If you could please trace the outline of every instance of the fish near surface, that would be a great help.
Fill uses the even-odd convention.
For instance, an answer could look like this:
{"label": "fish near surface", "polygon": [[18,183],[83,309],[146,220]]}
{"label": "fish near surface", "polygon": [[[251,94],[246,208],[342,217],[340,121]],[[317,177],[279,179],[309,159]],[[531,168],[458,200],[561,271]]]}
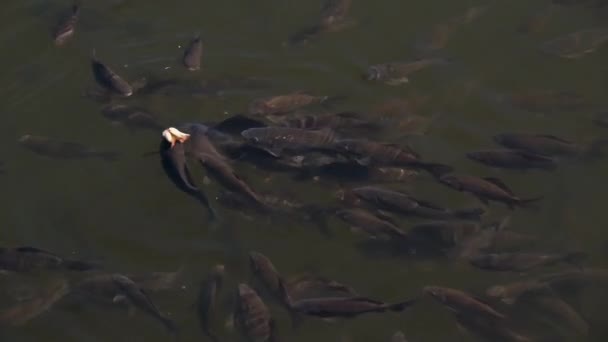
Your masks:
{"label": "fish near surface", "polygon": [[126,97],[133,95],[134,91],[133,87],[126,81],[120,76],[94,56],[93,57],[91,63],[92,72],[97,83],[107,90],[120,95]]}
{"label": "fish near surface", "polygon": [[530,169],[553,170],[557,167],[556,161],[549,157],[544,156],[521,150],[514,150],[506,149],[498,150],[490,150],[470,152],[465,155],[470,159],[477,161],[491,167],[523,170]]}
{"label": "fish near surface", "polygon": [[494,136],[494,140],[499,144],[507,148],[525,151],[539,155],[551,157],[558,157],[579,156],[591,152],[602,145],[597,145],[588,147],[572,142],[556,136],[543,134],[511,133],[505,133]]}
{"label": "fish near surface", "polygon": [[513,330],[501,321],[485,317],[477,316],[473,316],[461,313],[456,313],[456,318],[459,325],[475,335],[487,341],[522,342],[534,342],[536,340]]}
{"label": "fish near surface", "polygon": [[267,127],[265,128],[253,128],[245,130],[241,133],[248,143],[252,145],[263,149],[272,155],[277,156],[284,150],[295,151],[305,151],[319,149],[325,149],[331,146],[337,138],[332,130],[309,130],[293,128],[273,127]]}
{"label": "fish near surface", "polygon": [[217,217],[216,213],[203,191],[194,184],[192,177],[186,163],[186,156],[183,143],[177,143],[172,147],[170,142],[163,138],[159,147],[161,159],[161,165],[166,174],[175,186],[180,190],[193,197],[198,201],[203,204],[212,220]]}
{"label": "fish near surface", "polygon": [[275,294],[280,294],[280,287],[281,277],[279,273],[276,269],[274,265],[269,258],[262,254],[255,251],[249,252],[249,261],[251,270],[254,276],[261,281],[264,285],[271,293]]}
{"label": "fish near surface", "polygon": [[27,272],[37,270],[58,270],[87,271],[97,269],[99,265],[82,261],[63,258],[48,251],[32,247],[23,246],[14,248],[0,248],[0,269],[16,272]]}
{"label": "fish near surface", "polygon": [[437,58],[432,58],[428,59],[424,59],[408,62],[395,62],[373,65],[368,68],[364,77],[368,81],[372,81],[394,86],[401,85],[409,82],[408,76],[413,73],[431,66],[448,63],[445,60]]}
{"label": "fish near surface", "polygon": [[247,284],[242,283],[238,285],[235,313],[234,311],[234,319],[235,325],[241,332],[241,333],[251,341],[259,342],[274,341],[274,323],[269,310],[257,293]]}
{"label": "fish near surface", "polygon": [[452,311],[458,314],[464,314],[476,316],[480,316],[495,319],[504,319],[505,315],[495,310],[494,308],[463,291],[451,288],[434,286],[425,286],[423,292],[436,300],[441,304],[445,306]]}
{"label": "fish near surface", "polygon": [[396,331],[391,337],[389,341],[392,342],[407,342],[407,341],[403,332],[401,331]]}
{"label": "fish near surface", "polygon": [[407,234],[398,227],[392,222],[363,209],[344,209],[336,212],[336,216],[352,226],[354,230],[361,230],[370,236],[375,237],[386,237],[403,241],[407,239]]}
{"label": "fish near surface", "polygon": [[543,198],[542,197],[523,199],[517,196],[499,179],[489,177],[483,178],[474,176],[446,174],[439,177],[440,182],[458,191],[472,194],[480,199],[484,203],[491,201],[502,202],[512,209],[516,206],[524,207]]}
{"label": "fish near surface", "polygon": [[120,123],[127,127],[130,130],[134,130],[140,128],[160,132],[164,127],[153,114],[143,108],[120,104],[109,104],[109,105],[102,107],[102,115],[112,122]]}
{"label": "fish near surface", "polygon": [[328,96],[316,96],[301,92],[296,92],[288,94],[259,99],[252,101],[249,106],[249,113],[253,115],[275,115],[288,113],[310,105],[323,103],[324,101],[328,100]]}
{"label": "fish near surface", "polygon": [[413,243],[418,247],[424,247],[436,249],[443,252],[456,247],[464,241],[474,235],[478,233],[481,229],[480,225],[476,223],[459,221],[438,221],[434,222],[421,223],[414,226],[408,231],[408,235]]}
{"label": "fish near surface", "polygon": [[98,158],[107,161],[115,161],[118,157],[118,153],[113,151],[102,151],[74,142],[59,140],[43,136],[38,136],[27,134],[21,137],[18,141],[20,145],[39,155],[60,159],[94,159]]}
{"label": "fish near surface", "polygon": [[482,254],[475,256],[470,259],[471,264],[476,267],[487,270],[498,271],[513,271],[517,272],[528,271],[536,268],[550,266],[561,262],[576,263],[580,262],[587,255],[579,252],[572,252],[574,253],[554,254],[528,253],[496,253]]}
{"label": "fish near surface", "polygon": [[573,59],[580,58],[586,55],[594,52],[603,45],[608,42],[608,28],[594,28],[592,29],[586,29],[567,34],[553,39],[546,42],[541,45],[540,50],[545,53],[568,59]]}
{"label": "fish near surface", "polygon": [[334,280],[329,279],[324,277],[311,274],[303,274],[290,277],[284,280],[284,285],[291,298],[306,298],[327,296],[328,293],[334,294],[338,293],[342,295],[358,296],[357,292],[351,287]]}
{"label": "fish near surface", "polygon": [[212,270],[210,275],[204,280],[201,286],[197,305],[200,324],[203,331],[212,341],[219,341],[218,337],[213,333],[210,326],[216,309],[215,306],[222,288],[225,271],[224,265],[216,265]]}
{"label": "fish near surface", "polygon": [[200,70],[201,61],[203,50],[202,42],[200,36],[198,36],[193,39],[185,50],[182,61],[184,65],[188,70],[193,71]]}
{"label": "fish near surface", "polygon": [[80,8],[79,4],[74,4],[71,9],[70,13],[58,24],[53,33],[54,42],[56,46],[63,46],[74,36],[76,24],[77,24],[80,14]]}
{"label": "fish near surface", "polygon": [[44,284],[44,289],[33,297],[24,302],[21,302],[1,311],[0,312],[0,324],[5,324],[17,326],[25,323],[47,311],[56,303],[69,293],[69,285],[66,279],[55,279],[49,284]]}
{"label": "fish near surface", "polygon": [[454,218],[478,220],[485,211],[480,208],[461,210],[453,210],[447,209],[426,201],[417,199],[407,194],[401,192],[389,190],[384,188],[372,186],[365,186],[352,189],[351,191],[358,197],[366,201],[375,206],[379,209],[383,209],[394,212],[407,215],[411,215],[428,218]]}

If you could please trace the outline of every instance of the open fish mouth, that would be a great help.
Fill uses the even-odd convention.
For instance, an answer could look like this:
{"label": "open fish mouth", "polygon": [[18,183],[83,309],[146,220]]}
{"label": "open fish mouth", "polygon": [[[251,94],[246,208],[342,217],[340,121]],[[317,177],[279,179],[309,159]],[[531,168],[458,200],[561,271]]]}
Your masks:
{"label": "open fish mouth", "polygon": [[184,133],[173,127],[168,127],[170,128],[165,129],[162,133],[163,138],[170,143],[172,148],[176,143],[183,143],[187,141],[190,137],[190,134]]}

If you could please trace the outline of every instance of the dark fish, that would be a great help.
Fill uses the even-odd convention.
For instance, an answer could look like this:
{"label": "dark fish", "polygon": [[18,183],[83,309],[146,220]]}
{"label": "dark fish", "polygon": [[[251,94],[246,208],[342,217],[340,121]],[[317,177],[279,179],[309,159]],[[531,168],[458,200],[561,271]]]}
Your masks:
{"label": "dark fish", "polygon": [[111,151],[101,151],[73,142],[58,140],[48,137],[25,134],[18,140],[19,144],[37,154],[53,158],[64,159],[80,159],[99,158],[108,161],[115,161],[118,157],[118,153]]}
{"label": "dark fish", "polygon": [[103,115],[112,122],[120,123],[126,126],[130,130],[134,130],[139,128],[143,129],[147,129],[160,132],[165,126],[161,124],[155,116],[144,108],[120,104],[110,104],[102,108]]}
{"label": "dark fish", "polygon": [[501,145],[511,149],[522,150],[539,155],[551,157],[575,156],[580,155],[587,152],[588,148],[570,141],[551,135],[536,134],[516,133],[507,133],[494,136],[494,140]]}
{"label": "dark fish", "polygon": [[280,286],[281,277],[273,264],[269,258],[258,252],[253,251],[249,253],[249,259],[250,265],[252,272],[257,279],[259,279],[270,292],[276,295],[280,295]]}
{"label": "dark fish", "polygon": [[471,152],[465,154],[468,158],[492,167],[511,169],[518,169],[522,170],[529,169],[534,169],[553,170],[557,167],[557,163],[551,158],[521,150],[513,150],[505,149],[503,150],[491,150]]}
{"label": "dark fish", "polygon": [[490,177],[484,178],[462,175],[451,175],[449,174],[438,177],[440,182],[458,191],[470,193],[479,198],[482,202],[487,204],[490,201],[495,201],[505,203],[508,207],[512,209],[516,206],[524,207],[541,199],[541,197],[528,199],[523,199],[517,196],[499,179]]}
{"label": "dark fish", "polygon": [[336,216],[352,226],[354,230],[361,230],[373,237],[386,237],[401,240],[407,239],[407,234],[398,227],[387,217],[380,217],[366,210],[360,209],[344,209],[336,212]]}
{"label": "dark fish", "polygon": [[437,175],[452,171],[451,167],[435,163],[430,163],[422,161],[420,156],[414,151],[411,148],[390,143],[376,142],[367,140],[347,139],[336,140],[332,146],[337,152],[354,157],[363,165],[392,166],[405,166],[422,168]]}
{"label": "dark fish", "polygon": [[70,14],[64,18],[62,20],[57,26],[53,34],[54,41],[57,46],[61,46],[68,42],[73,36],[75,32],[75,27],[78,21],[80,12],[80,7],[78,4],[74,4],[71,9]]}
{"label": "dark fish", "polygon": [[18,325],[22,325],[27,322],[48,310],[56,303],[69,293],[69,287],[68,282],[64,279],[55,279],[49,284],[45,285],[44,289],[33,297],[24,302],[21,302],[1,311],[0,314],[0,324]]}
{"label": "dark fish", "polygon": [[287,278],[284,283],[286,289],[292,298],[305,298],[326,296],[328,293],[354,296],[358,296],[357,292],[351,287],[334,280],[319,276],[310,274],[301,274],[303,275],[294,276]]}
{"label": "dark fish", "polygon": [[341,22],[345,20],[352,5],[352,0],[326,0],[323,5],[321,12],[321,25],[326,28],[332,27]]}
{"label": "dark fish", "polygon": [[193,182],[193,180],[186,163],[186,158],[183,143],[176,143],[172,147],[170,142],[163,138],[160,144],[161,165],[169,178],[178,189],[193,197],[203,204],[206,209],[211,219],[215,219],[217,216],[209,201],[203,191],[198,188]]}
{"label": "dark fish", "polygon": [[336,32],[346,29],[355,25],[356,21],[348,18],[347,16],[352,4],[352,0],[327,0],[322,6],[320,20],[314,24],[299,30],[290,36],[288,40],[289,45],[297,45],[304,44],[326,32]]}
{"label": "dark fish", "polygon": [[258,295],[252,288],[245,284],[241,283],[238,287],[235,312],[234,317],[235,326],[241,331],[241,333],[251,341],[259,342],[266,341],[274,341],[274,322],[271,316],[270,311]]}
{"label": "dark fish", "polygon": [[456,289],[434,286],[426,286],[423,290],[424,293],[430,296],[454,312],[458,314],[478,316],[486,317],[494,319],[502,319],[506,316],[498,312],[487,304],[464,292]]}
{"label": "dark fish", "polygon": [[281,283],[283,293],[290,308],[292,313],[325,318],[339,317],[352,318],[362,314],[371,313],[381,313],[389,311],[397,312],[401,312],[415,303],[417,299],[411,299],[406,301],[395,303],[388,303],[358,296],[350,297],[327,297],[292,300],[283,283]]}
{"label": "dark fish", "polygon": [[242,136],[252,145],[261,148],[275,156],[279,156],[283,150],[298,151],[304,151],[327,148],[333,144],[336,139],[334,132],[330,130],[309,130],[293,128],[271,127],[265,128],[256,128],[248,129],[242,132]]}
{"label": "dark fish", "polygon": [[146,290],[151,292],[167,290],[174,289],[179,285],[178,282],[183,273],[184,268],[182,266],[179,270],[171,272],[161,272],[135,273],[126,274],[127,277],[137,283],[139,287]]}
{"label": "dark fish", "polygon": [[441,219],[452,218],[479,220],[481,215],[486,211],[480,208],[460,210],[453,210],[444,208],[424,200],[417,199],[407,194],[401,192],[389,190],[384,188],[372,186],[357,187],[350,190],[355,196],[371,204],[377,208],[407,215],[412,215],[420,217]]}
{"label": "dark fish", "polygon": [[283,114],[314,104],[320,104],[327,100],[330,97],[324,96],[316,96],[301,92],[297,92],[288,94],[253,100],[249,106],[249,113],[255,115],[272,115]]}
{"label": "dark fish", "polygon": [[577,263],[587,256],[583,253],[577,252],[572,253],[556,254],[524,253],[498,253],[483,254],[475,256],[470,259],[471,264],[477,267],[485,270],[500,271],[512,271],[519,272],[528,271],[536,268],[550,266],[562,262]]}
{"label": "dark fish", "polygon": [[285,118],[286,119],[272,120],[277,124],[287,127],[305,129],[312,129],[312,130],[328,128],[336,131],[343,130],[348,131],[358,129],[369,131],[374,130],[378,130],[382,127],[376,123],[370,121],[363,118],[360,114],[351,112],[339,112],[341,113],[318,115],[307,115]]}
{"label": "dark fish", "polygon": [[395,62],[373,65],[368,68],[364,77],[368,81],[372,81],[394,86],[404,84],[409,82],[409,75],[415,72],[429,67],[435,65],[448,63],[444,59],[434,58],[424,59],[408,62]]}
{"label": "dark fish", "polygon": [[209,276],[203,281],[199,295],[198,302],[198,311],[201,327],[204,333],[213,341],[219,341],[218,337],[212,332],[210,327],[217,300],[222,287],[225,269],[223,265],[216,265]]}
{"label": "dark fish", "polygon": [[189,46],[185,49],[183,59],[183,63],[186,68],[191,71],[195,71],[200,69],[201,60],[203,48],[200,36],[197,36],[190,42]]}
{"label": "dark fish", "polygon": [[38,270],[57,270],[86,271],[93,270],[99,268],[99,265],[88,262],[63,258],[47,251],[33,247],[24,246],[13,248],[0,248],[0,269],[17,272],[26,272]]}
{"label": "dark fish", "polygon": [[127,97],[132,95],[134,91],[132,86],[126,81],[107,66],[100,61],[93,55],[91,65],[94,77],[98,84],[105,88],[107,90],[119,94],[119,95]]}
{"label": "dark fish", "polygon": [[529,280],[518,281],[502,285],[495,285],[488,288],[485,292],[487,297],[499,299],[507,304],[513,304],[521,297],[525,295],[545,293],[546,292],[551,293],[552,291],[550,284],[540,279],[533,279]]}
{"label": "dark fish", "polygon": [[115,286],[119,296],[123,296],[131,304],[155,318],[159,320],[171,333],[177,333],[177,328],[174,322],[164,314],[160,312],[147,295],[138,285],[126,276],[118,274],[112,275],[112,280]]}
{"label": "dark fish", "polygon": [[608,29],[604,28],[595,28],[591,29],[586,29],[567,34],[553,39],[546,42],[541,45],[540,50],[545,53],[568,59],[574,59],[582,57],[593,52],[594,52],[608,41]]}

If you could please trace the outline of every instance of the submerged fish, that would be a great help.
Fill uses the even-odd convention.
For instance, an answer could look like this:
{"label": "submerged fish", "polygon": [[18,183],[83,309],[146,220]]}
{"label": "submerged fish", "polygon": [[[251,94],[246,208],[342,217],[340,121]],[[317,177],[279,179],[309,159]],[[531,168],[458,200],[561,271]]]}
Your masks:
{"label": "submerged fish", "polygon": [[288,293],[290,294],[291,298],[306,298],[326,296],[328,293],[355,296],[359,294],[351,287],[334,280],[329,279],[324,277],[311,274],[303,274],[301,275],[293,276],[286,279],[285,280],[284,284]]}
{"label": "submerged fish", "polygon": [[0,324],[21,325],[47,311],[56,303],[69,293],[69,287],[68,282],[64,279],[55,279],[49,284],[44,286],[44,289],[31,298],[24,302],[21,302],[1,311],[0,312]]}
{"label": "submerged fish", "polygon": [[212,331],[210,326],[214,315],[215,307],[218,297],[222,287],[225,270],[224,265],[216,265],[212,270],[210,275],[202,282],[198,300],[198,311],[201,327],[204,333],[213,341],[220,341]]}
{"label": "submerged fish", "polygon": [[470,152],[466,154],[468,158],[492,167],[511,169],[521,169],[519,170],[531,169],[554,170],[557,166],[556,161],[548,157],[521,150],[516,150],[505,149],[501,150],[490,150]]}
{"label": "submerged fish", "polygon": [[196,36],[190,43],[189,46],[185,49],[184,54],[182,61],[184,65],[187,69],[191,71],[195,71],[200,69],[201,60],[203,48],[200,36]]}
{"label": "submerged fish", "polygon": [[535,12],[528,16],[521,22],[517,28],[517,32],[528,34],[535,34],[540,32],[544,30],[551,18],[555,12],[555,6],[549,5]]}
{"label": "submerged fish", "polygon": [[334,132],[330,130],[309,130],[293,128],[270,127],[264,128],[253,128],[245,130],[241,134],[248,142],[254,146],[262,148],[266,151],[275,156],[279,156],[283,150],[296,151],[305,151],[317,149],[324,149],[330,147],[336,139]]}
{"label": "submerged fish", "polygon": [[290,36],[288,40],[288,45],[295,45],[304,44],[326,32],[335,32],[340,31],[355,25],[356,21],[348,18],[347,16],[352,4],[352,0],[326,0],[322,7],[319,22],[299,30]]}
{"label": "submerged fish", "polygon": [[13,248],[0,248],[0,269],[16,272],[26,272],[38,270],[59,270],[82,271],[87,271],[99,268],[100,266],[96,264],[83,261],[75,260],[61,257],[48,251],[33,247],[24,246]]}
{"label": "submerged fish", "polygon": [[241,333],[251,341],[259,342],[274,341],[274,323],[269,310],[262,300],[254,290],[246,284],[240,283],[238,287],[236,303],[236,308],[234,314],[234,319],[235,325],[241,332]]}
{"label": "submerged fish", "polygon": [[408,76],[415,72],[429,67],[435,65],[448,63],[445,60],[437,58],[431,58],[429,59],[424,59],[408,62],[396,62],[373,65],[368,68],[365,75],[365,79],[368,81],[373,81],[383,83],[394,86],[403,84],[409,82]]}
{"label": "submerged fish", "polygon": [[280,287],[281,277],[273,264],[268,257],[258,252],[253,251],[249,253],[249,257],[250,267],[255,277],[272,293],[280,297]]}
{"label": "submerged fish", "polygon": [[515,133],[505,133],[494,136],[494,140],[501,145],[511,149],[521,150],[539,155],[551,157],[557,157],[580,156],[585,154],[596,153],[603,145],[601,141],[588,146],[578,144],[553,135],[537,134]]}
{"label": "submerged fish", "polygon": [[48,137],[25,134],[18,140],[19,144],[37,154],[53,158],[64,159],[91,159],[98,158],[107,161],[115,161],[118,157],[118,153],[111,151],[102,151],[73,142],[58,140]]}
{"label": "submerged fish", "polygon": [[352,229],[356,231],[361,230],[372,237],[386,237],[402,241],[407,239],[407,234],[398,227],[386,216],[381,217],[366,210],[360,209],[344,209],[336,212],[336,216],[343,220],[345,222],[351,225]]}
{"label": "submerged fish", "polygon": [[71,9],[70,13],[58,24],[53,33],[53,38],[56,46],[61,46],[68,42],[73,36],[75,32],[75,28],[79,18],[80,12],[80,8],[79,4],[74,4]]}
{"label": "submerged fish", "polygon": [[504,323],[504,321],[481,316],[472,315],[465,313],[456,313],[456,318],[459,325],[468,331],[478,336],[487,341],[533,342],[536,340],[520,333],[515,331]]}
{"label": "submerged fish", "polygon": [[126,81],[120,76],[94,56],[92,58],[91,65],[94,77],[98,84],[105,88],[107,90],[118,94],[122,96],[127,97],[133,95],[134,91],[133,87]]}
{"label": "submerged fish", "polygon": [[583,253],[577,252],[572,253],[554,254],[528,253],[498,253],[482,254],[475,256],[470,259],[471,264],[481,269],[497,271],[512,271],[519,272],[528,271],[535,268],[549,266],[562,262],[577,263],[587,256]]}
{"label": "submerged fish", "polygon": [[608,29],[604,28],[595,28],[591,29],[586,29],[567,34],[548,41],[542,44],[540,48],[542,52],[564,58],[570,59],[574,59],[582,57],[595,51],[603,45],[608,42]]}
{"label": "submerged fish", "polygon": [[434,286],[426,286],[423,290],[424,293],[430,296],[457,314],[480,316],[495,319],[504,319],[505,315],[497,311],[487,304],[460,290],[450,288]]}
{"label": "submerged fish", "polygon": [[296,92],[288,94],[275,96],[253,100],[249,106],[249,113],[253,115],[277,115],[291,112],[309,105],[322,103],[328,99],[328,96],[316,96],[301,92]]}
{"label": "submerged fish", "polygon": [[282,126],[294,128],[309,129],[314,130],[328,128],[337,131],[341,130],[348,131],[359,129],[368,131],[381,129],[379,124],[367,120],[357,113],[349,112],[339,112],[341,113],[316,115],[303,115],[275,120],[270,120]]}
{"label": "submerged fish", "polygon": [[164,127],[152,113],[143,108],[120,104],[110,104],[102,108],[102,115],[112,122],[120,123],[127,127],[129,130],[142,129],[147,129],[160,132]]}
{"label": "submerged fish", "polygon": [[499,179],[488,177],[484,178],[472,176],[447,174],[439,177],[440,182],[458,191],[470,193],[479,198],[482,202],[487,204],[490,201],[502,202],[512,209],[516,206],[526,206],[533,202],[539,201],[542,197],[523,199],[517,196]]}

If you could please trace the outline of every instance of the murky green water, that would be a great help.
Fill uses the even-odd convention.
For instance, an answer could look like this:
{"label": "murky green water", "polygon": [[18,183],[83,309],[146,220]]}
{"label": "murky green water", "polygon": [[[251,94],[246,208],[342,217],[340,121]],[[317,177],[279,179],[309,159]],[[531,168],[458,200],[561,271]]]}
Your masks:
{"label": "murky green water", "polygon": [[[491,136],[501,132],[522,131],[556,134],[579,142],[608,133],[591,122],[595,109],[606,105],[608,49],[602,49],[579,60],[567,60],[540,54],[537,45],[551,38],[583,28],[607,25],[605,13],[580,7],[557,8],[544,31],[526,36],[515,31],[521,20],[546,5],[547,1],[493,1],[482,16],[454,31],[440,55],[454,59],[454,66],[419,72],[402,88],[362,83],[360,73],[368,64],[413,59],[415,42],[438,25],[484,1],[353,1],[352,16],[361,22],[351,29],[326,35],[307,46],[291,48],[282,46],[288,35],[318,18],[319,1],[252,0],[198,1],[145,1],[139,0],[85,1],[75,38],[63,49],[53,46],[49,31],[70,1],[5,0],[0,11],[0,65],[0,155],[5,167],[2,183],[0,218],[2,246],[30,245],[77,257],[102,261],[107,268],[119,272],[172,271],[184,265],[186,272],[182,288],[152,294],[157,306],[177,321],[183,341],[204,341],[193,306],[200,281],[214,264],[224,263],[229,274],[219,321],[228,316],[236,283],[250,280],[246,254],[252,249],[266,254],[283,274],[315,272],[348,284],[370,297],[391,301],[418,296],[423,285],[437,284],[479,293],[492,284],[516,279],[521,275],[482,272],[463,262],[371,255],[358,247],[362,237],[351,234],[341,222],[331,220],[335,236],[327,239],[311,225],[263,218],[250,219],[222,208],[223,226],[209,228],[200,205],[174,188],[165,176],[156,157],[141,157],[142,153],[156,150],[160,136],[144,131],[134,133],[108,122],[99,112],[102,105],[82,96],[84,89],[94,84],[88,59],[92,51],[130,80],[147,75],[193,79],[217,78],[226,75],[269,78],[278,84],[275,89],[219,97],[153,96],[128,100],[160,114],[166,124],[216,120],[244,109],[253,98],[298,90],[350,96],[339,108],[368,111],[390,98],[431,97],[416,113],[435,119],[426,134],[408,137],[404,132],[389,132],[394,142],[408,142],[427,159],[451,164],[461,173],[499,177],[522,195],[544,195],[540,211],[508,211],[501,206],[492,204],[490,217],[512,216],[512,230],[544,237],[532,250],[581,250],[591,254],[587,264],[603,268],[608,262],[605,203],[608,198],[605,183],[608,161],[566,165],[551,173],[499,171],[466,160],[464,152],[494,147]],[[402,314],[371,315],[330,323],[308,318],[296,332],[290,328],[289,318],[274,300],[268,298],[282,341],[386,341],[395,330],[403,330],[410,341],[467,341],[448,311],[427,298]],[[92,308],[83,311],[57,307],[21,327],[2,327],[1,341],[168,341],[170,337],[161,326],[141,312],[130,318],[125,311]],[[36,155],[16,144],[22,134],[44,135],[122,151],[123,157],[117,162],[53,160]],[[498,95],[529,89],[571,90],[583,95],[590,108],[534,114],[496,103]],[[273,175],[243,163],[236,167],[257,190],[282,194],[311,202],[329,201],[338,183],[296,183],[283,174]],[[605,319],[606,292],[593,289],[569,299],[591,326],[589,341],[605,341],[608,335]],[[407,187],[416,194],[453,207],[477,205],[477,200],[424,179]],[[190,74],[179,65],[180,48],[198,31],[205,45],[202,71]],[[238,335],[228,327],[221,340],[238,341]],[[212,198],[219,188],[212,183],[203,187]],[[564,341],[583,341],[586,337],[565,334]],[[45,280],[20,276],[25,285]],[[2,275],[7,288],[20,287]],[[202,184],[203,171],[196,171],[197,183]],[[402,220],[402,227],[410,227],[414,221]],[[403,189],[398,183],[390,188]]]}

